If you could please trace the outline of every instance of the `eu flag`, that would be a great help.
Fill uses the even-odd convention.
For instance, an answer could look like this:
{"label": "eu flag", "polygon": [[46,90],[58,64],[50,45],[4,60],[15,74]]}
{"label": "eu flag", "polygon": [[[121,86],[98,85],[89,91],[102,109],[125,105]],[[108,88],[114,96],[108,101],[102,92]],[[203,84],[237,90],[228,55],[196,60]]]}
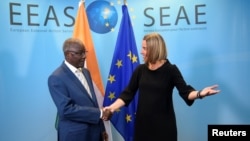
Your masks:
{"label": "eu flag", "polygon": [[[108,106],[114,102],[118,98],[120,94],[127,85],[134,70],[139,64],[139,59],[133,30],[129,14],[126,5],[122,6],[123,17],[122,17],[119,31],[114,53],[106,87],[103,105]],[[123,107],[117,111],[114,112],[111,122],[116,129],[121,135],[125,141],[133,141],[134,123],[136,114],[137,100],[138,95],[137,93],[134,99],[130,104],[129,107]]]}

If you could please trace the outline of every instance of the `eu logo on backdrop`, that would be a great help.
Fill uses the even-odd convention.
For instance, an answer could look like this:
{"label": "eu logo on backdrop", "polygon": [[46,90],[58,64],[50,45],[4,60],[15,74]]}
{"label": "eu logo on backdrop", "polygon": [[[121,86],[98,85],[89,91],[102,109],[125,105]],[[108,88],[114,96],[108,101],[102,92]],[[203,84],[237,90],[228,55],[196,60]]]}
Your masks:
{"label": "eu logo on backdrop", "polygon": [[94,1],[88,6],[86,10],[88,18],[89,23],[91,30],[97,33],[104,34],[102,33],[107,33],[113,30],[117,24],[118,16],[117,12],[114,6],[109,3],[111,2],[103,1]]}

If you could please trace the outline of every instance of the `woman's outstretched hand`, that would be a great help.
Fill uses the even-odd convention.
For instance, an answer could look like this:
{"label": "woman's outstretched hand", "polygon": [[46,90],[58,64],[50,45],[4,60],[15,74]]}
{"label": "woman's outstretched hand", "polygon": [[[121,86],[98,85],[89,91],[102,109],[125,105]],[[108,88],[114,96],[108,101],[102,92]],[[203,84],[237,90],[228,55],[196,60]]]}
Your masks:
{"label": "woman's outstretched hand", "polygon": [[214,85],[206,87],[200,91],[200,95],[201,97],[210,96],[216,94],[220,92],[221,91],[217,89],[218,87],[218,85]]}

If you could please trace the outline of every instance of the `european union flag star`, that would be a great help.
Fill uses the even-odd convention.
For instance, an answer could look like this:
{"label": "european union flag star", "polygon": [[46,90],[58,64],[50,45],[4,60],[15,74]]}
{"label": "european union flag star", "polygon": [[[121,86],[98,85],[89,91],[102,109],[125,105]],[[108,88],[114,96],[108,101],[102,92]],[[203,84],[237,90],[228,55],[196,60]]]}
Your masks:
{"label": "european union flag star", "polygon": [[111,101],[116,98],[115,95],[115,93],[114,92],[110,92],[108,97]]}
{"label": "european union flag star", "polygon": [[126,119],[127,123],[133,121],[131,119],[131,115],[127,114],[126,117]]}
{"label": "european union flag star", "polygon": [[109,75],[108,81],[112,84],[115,80],[115,75]]}
{"label": "european union flag star", "polygon": [[132,60],[132,63],[137,63],[137,56],[135,55],[134,54],[131,60]]}
{"label": "european union flag star", "polygon": [[122,60],[117,60],[116,66],[119,68],[122,66]]}
{"label": "european union flag star", "polygon": [[130,50],[128,55],[127,55],[131,61],[132,56],[132,52]]}

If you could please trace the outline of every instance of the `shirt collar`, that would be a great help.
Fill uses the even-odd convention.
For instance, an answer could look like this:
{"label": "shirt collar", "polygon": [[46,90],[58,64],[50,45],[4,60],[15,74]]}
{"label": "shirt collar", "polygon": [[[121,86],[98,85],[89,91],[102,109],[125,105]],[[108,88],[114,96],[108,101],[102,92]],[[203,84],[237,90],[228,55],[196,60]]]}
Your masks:
{"label": "shirt collar", "polygon": [[75,73],[79,70],[78,69],[65,60],[64,62],[69,69],[74,73]]}

